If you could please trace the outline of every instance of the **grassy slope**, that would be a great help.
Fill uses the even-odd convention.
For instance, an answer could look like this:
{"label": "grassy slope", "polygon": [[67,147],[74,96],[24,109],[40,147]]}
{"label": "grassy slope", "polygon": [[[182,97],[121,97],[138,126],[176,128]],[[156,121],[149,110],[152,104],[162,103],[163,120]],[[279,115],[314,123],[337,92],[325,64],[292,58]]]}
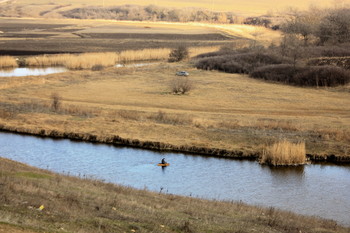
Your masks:
{"label": "grassy slope", "polygon": [[[349,230],[336,225],[335,222],[306,217],[276,210],[272,208],[268,209],[248,206],[242,203],[236,203],[209,201],[172,195],[166,195],[123,187],[94,180],[74,178],[56,174],[5,159],[0,158],[0,232],[67,232],[349,232]],[[44,208],[41,212],[37,208],[44,204]]]}
{"label": "grassy slope", "polygon": [[[135,69],[107,69],[99,72],[85,71],[78,71],[44,77],[0,78],[0,92],[4,103],[17,104],[21,109],[9,118],[5,113],[0,120],[0,124],[16,129],[26,129],[32,132],[37,132],[41,129],[93,134],[102,140],[113,135],[145,141],[157,141],[179,146],[192,146],[242,151],[248,154],[259,152],[264,144],[284,138],[294,141],[306,140],[307,153],[326,155],[349,156],[350,107],[350,93],[338,88],[320,89],[294,87],[255,80],[243,75],[229,74],[212,71],[197,70],[184,63],[180,64],[163,64]],[[187,95],[171,95],[169,84],[178,70],[186,70],[190,72],[190,78],[196,88]],[[58,92],[62,98],[62,109],[57,115],[49,110],[51,92]],[[159,117],[159,111],[163,112],[165,117]]]}

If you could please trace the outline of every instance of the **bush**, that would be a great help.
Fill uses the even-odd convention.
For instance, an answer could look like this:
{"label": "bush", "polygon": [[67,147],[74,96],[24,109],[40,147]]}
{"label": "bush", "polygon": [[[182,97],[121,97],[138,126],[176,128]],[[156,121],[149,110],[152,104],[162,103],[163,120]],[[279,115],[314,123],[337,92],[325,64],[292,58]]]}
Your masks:
{"label": "bush", "polygon": [[178,62],[183,60],[189,57],[189,51],[187,47],[181,45],[181,46],[177,47],[179,48],[174,49],[170,52],[168,61],[171,62]]}
{"label": "bush", "polygon": [[304,69],[300,67],[294,67],[294,65],[290,64],[279,64],[277,65],[271,65],[260,67],[254,70],[250,75],[250,76],[254,78],[266,80],[279,82],[286,83],[291,83],[295,73],[300,72]]}
{"label": "bush", "polygon": [[187,77],[180,76],[175,78],[170,82],[170,86],[172,93],[179,94],[185,94],[189,92],[189,91],[193,89],[193,84],[191,80]]}
{"label": "bush", "polygon": [[284,59],[275,55],[266,53],[250,52],[237,54],[233,53],[222,55],[202,58],[197,60],[195,64],[197,68],[208,70],[218,70],[230,73],[249,73],[258,67],[263,66],[269,64],[281,64]]}
{"label": "bush", "polygon": [[348,84],[350,81],[350,72],[341,68],[333,66],[314,66],[306,70],[295,75],[293,79],[293,84],[301,86],[317,86],[331,87]]}
{"label": "bush", "polygon": [[97,65],[93,65],[91,69],[93,71],[100,71],[104,69],[104,66],[100,64],[95,64]]}
{"label": "bush", "polygon": [[261,79],[279,82],[301,86],[318,86],[331,87],[340,85],[344,85],[350,82],[350,72],[341,68],[332,66],[319,66],[299,67],[295,67],[289,64],[282,64],[280,65],[272,65],[261,67],[256,70],[250,74],[251,77]]}

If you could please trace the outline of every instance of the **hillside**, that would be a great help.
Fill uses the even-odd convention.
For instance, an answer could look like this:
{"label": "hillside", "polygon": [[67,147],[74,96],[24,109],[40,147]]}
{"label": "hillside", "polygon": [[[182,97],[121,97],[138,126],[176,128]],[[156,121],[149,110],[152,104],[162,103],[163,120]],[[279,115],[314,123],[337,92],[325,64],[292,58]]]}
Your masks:
{"label": "hillside", "polygon": [[0,232],[28,233],[39,232],[172,232],[268,232],[272,233],[293,232],[349,232],[349,228],[339,227],[334,221],[330,221],[298,215],[272,208],[263,208],[249,206],[240,202],[235,203],[211,201],[173,195],[168,195],[142,190],[137,190],[86,178],[82,179],[53,173],[8,160],[0,157],[0,219]]}

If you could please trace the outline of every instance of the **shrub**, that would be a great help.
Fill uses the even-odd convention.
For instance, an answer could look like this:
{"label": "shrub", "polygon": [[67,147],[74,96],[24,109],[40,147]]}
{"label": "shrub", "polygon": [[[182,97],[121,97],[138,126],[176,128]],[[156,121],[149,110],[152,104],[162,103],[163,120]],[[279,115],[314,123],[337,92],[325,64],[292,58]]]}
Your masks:
{"label": "shrub", "polygon": [[216,53],[206,54],[209,56],[197,60],[195,64],[197,68],[208,70],[218,70],[230,73],[249,73],[258,67],[263,66],[269,64],[281,64],[285,59],[272,54],[266,53],[253,52],[243,53],[236,54],[236,51],[231,53],[223,53],[223,55],[214,56],[210,56],[211,54],[213,55]]}
{"label": "shrub", "polygon": [[283,64],[279,65],[273,65],[265,66],[258,68],[249,75],[254,78],[262,79],[266,80],[279,82],[301,86],[318,86],[331,87],[340,85],[344,85],[350,82],[350,72],[344,69],[338,67],[332,66],[323,66],[295,67],[289,64]]}
{"label": "shrub", "polygon": [[104,69],[104,66],[100,64],[95,64],[97,65],[93,65],[91,69],[93,71],[100,71]]}
{"label": "shrub", "polygon": [[298,165],[305,164],[306,160],[306,157],[305,142],[293,143],[286,140],[282,140],[270,146],[267,146],[264,150],[261,158],[260,161],[261,164],[267,164],[275,166],[288,165]]}
{"label": "shrub", "polygon": [[170,52],[168,61],[171,62],[178,62],[185,59],[189,57],[189,52],[188,48],[182,45],[177,48],[174,49]]}
{"label": "shrub", "polygon": [[170,82],[170,86],[172,93],[179,94],[185,94],[192,90],[193,88],[193,83],[188,77],[180,76],[175,78]]}
{"label": "shrub", "polygon": [[271,65],[260,67],[254,70],[250,75],[251,77],[266,80],[280,82],[289,84],[290,83],[291,83],[294,76],[296,72],[300,72],[303,68],[299,67],[294,67],[294,65],[290,64],[279,64],[277,65]]}
{"label": "shrub", "polygon": [[348,84],[350,81],[350,72],[341,68],[333,66],[314,66],[306,70],[295,75],[292,81],[293,84],[301,86],[317,86],[331,87]]}

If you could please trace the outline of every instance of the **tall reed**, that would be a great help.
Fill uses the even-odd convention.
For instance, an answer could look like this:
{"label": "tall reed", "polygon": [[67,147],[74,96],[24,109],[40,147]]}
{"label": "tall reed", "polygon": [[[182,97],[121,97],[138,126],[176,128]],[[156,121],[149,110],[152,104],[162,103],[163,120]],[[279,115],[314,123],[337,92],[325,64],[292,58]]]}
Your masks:
{"label": "tall reed", "polygon": [[15,58],[11,56],[0,56],[0,68],[14,68],[18,66],[17,62]]}
{"label": "tall reed", "polygon": [[275,166],[292,165],[298,165],[305,164],[306,160],[306,157],[305,142],[303,142],[293,143],[286,140],[282,140],[270,146],[267,146],[263,151],[263,153],[260,162],[262,164],[267,164]]}
{"label": "tall reed", "polygon": [[[168,59],[171,48],[160,48],[158,49],[127,50],[116,53],[112,52],[98,53],[66,54],[46,55],[31,57],[26,58],[26,66],[34,66],[38,67],[55,66],[63,66],[69,69],[75,70],[80,69],[91,69],[96,66],[105,67],[109,67],[113,66],[118,63],[125,63],[137,61],[164,60]],[[195,56],[198,54],[206,52],[216,51],[219,47],[213,46],[209,47],[190,47],[190,55]]]}

